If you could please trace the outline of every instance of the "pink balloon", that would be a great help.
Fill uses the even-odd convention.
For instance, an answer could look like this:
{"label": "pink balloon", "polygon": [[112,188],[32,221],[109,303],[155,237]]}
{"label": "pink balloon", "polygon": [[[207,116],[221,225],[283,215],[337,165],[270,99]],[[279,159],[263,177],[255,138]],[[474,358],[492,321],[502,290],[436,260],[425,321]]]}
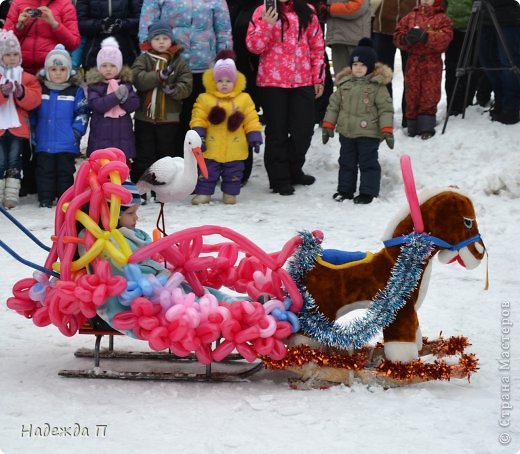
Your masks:
{"label": "pink balloon", "polygon": [[211,350],[209,345],[203,344],[195,351],[198,360],[201,364],[208,365],[212,362],[212,355]]}
{"label": "pink balloon", "polygon": [[113,317],[112,322],[112,326],[116,329],[120,331],[125,331],[134,329],[137,325],[138,321],[137,316],[131,311],[125,311],[117,314]]}
{"label": "pink balloon", "polygon": [[34,324],[39,327],[44,327],[50,325],[51,323],[49,316],[48,308],[46,307],[39,307],[34,313],[32,319]]}
{"label": "pink balloon", "polygon": [[416,233],[424,233],[424,225],[420,208],[411,164],[411,160],[409,155],[402,155],[400,159],[402,174],[406,195],[410,209],[410,211]]}
{"label": "pink balloon", "polygon": [[212,354],[214,361],[219,362],[221,361],[231,353],[235,348],[235,344],[228,340],[224,340],[226,341],[221,342],[214,350]]}
{"label": "pink balloon", "polygon": [[170,342],[169,337],[169,333],[167,328],[163,326],[154,328],[150,334],[149,341],[149,345],[153,350],[158,351],[164,350],[168,348]]}

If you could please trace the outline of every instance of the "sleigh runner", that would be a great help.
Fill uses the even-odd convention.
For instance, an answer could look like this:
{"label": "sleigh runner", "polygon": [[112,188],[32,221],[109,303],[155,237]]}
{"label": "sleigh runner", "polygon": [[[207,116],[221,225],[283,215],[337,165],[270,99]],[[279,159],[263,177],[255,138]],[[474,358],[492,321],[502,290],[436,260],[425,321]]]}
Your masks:
{"label": "sleigh runner", "polygon": [[[87,320],[100,316],[113,330],[146,342],[153,352],[171,351],[177,358],[196,358],[207,370],[193,378],[211,380],[211,365],[237,354],[252,364],[261,358],[266,365],[285,364],[284,368],[316,380],[320,371],[325,381],[349,383],[353,376],[363,381],[387,374],[386,384],[405,384],[423,380],[467,377],[477,369],[475,358],[460,351],[459,369],[441,363],[420,369],[417,361],[423,346],[416,312],[425,295],[432,257],[437,254],[445,262],[457,261],[468,268],[476,266],[483,258],[485,249],[480,237],[471,200],[456,190],[448,189],[428,194],[397,219],[391,227],[383,251],[346,263],[326,261],[332,255],[321,247],[324,237],[322,232],[303,232],[289,240],[279,252],[267,253],[248,239],[230,229],[218,226],[204,226],[187,229],[159,239],[134,251],[128,247],[116,227],[120,201],[129,197],[120,183],[129,175],[122,155],[116,148],[96,151],[81,166],[75,183],[59,201],[52,247],[45,264],[32,278],[22,280],[15,284],[8,306],[41,327],[53,324],[67,337],[76,334]],[[346,359],[346,351],[358,350],[356,356],[372,351],[371,360],[350,369],[333,365],[331,349],[339,350]],[[101,336],[97,338],[93,355],[96,361],[94,369],[78,375],[94,378],[118,378],[116,374],[99,370]],[[367,315],[344,328],[334,321],[349,309],[368,307]],[[370,338],[383,330],[385,346],[365,347]],[[152,375],[137,372],[118,376],[125,379],[154,379]],[[150,262],[166,264],[164,270],[149,272]],[[217,235],[224,239],[219,243],[210,243],[206,240]],[[251,374],[261,368],[256,364],[250,369],[238,373]],[[413,364],[411,371],[403,372],[402,364]],[[389,370],[402,371],[390,377]],[[378,352],[384,350],[385,364]],[[287,358],[293,358],[295,364],[287,364]],[[78,244],[83,246],[83,253],[78,253]],[[78,226],[86,233],[79,236]],[[416,193],[407,187],[408,195]],[[292,354],[299,348],[300,356]],[[167,375],[159,373],[157,380]]]}

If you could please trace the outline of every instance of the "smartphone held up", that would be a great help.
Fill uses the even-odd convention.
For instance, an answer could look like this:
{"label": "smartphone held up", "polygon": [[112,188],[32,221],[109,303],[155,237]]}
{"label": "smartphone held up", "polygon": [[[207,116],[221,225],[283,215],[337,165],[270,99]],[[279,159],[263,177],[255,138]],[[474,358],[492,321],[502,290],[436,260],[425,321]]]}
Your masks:
{"label": "smartphone held up", "polygon": [[271,8],[273,8],[274,12],[277,13],[277,0],[264,0],[264,5],[265,11],[267,11]]}

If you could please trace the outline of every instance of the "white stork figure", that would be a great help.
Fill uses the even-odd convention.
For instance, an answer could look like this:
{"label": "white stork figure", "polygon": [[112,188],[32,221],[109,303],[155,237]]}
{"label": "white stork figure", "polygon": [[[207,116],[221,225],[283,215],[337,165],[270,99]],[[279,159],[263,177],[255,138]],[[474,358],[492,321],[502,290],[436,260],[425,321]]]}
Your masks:
{"label": "white stork figure", "polygon": [[[158,160],[149,167],[143,174],[137,182],[137,186],[141,194],[151,191],[155,192],[157,201],[161,203],[161,209],[157,221],[157,226],[164,235],[164,217],[163,210],[164,204],[174,200],[182,200],[193,192],[196,186],[198,178],[197,164],[204,178],[208,178],[208,173],[201,149],[202,140],[195,130],[189,130],[186,134],[184,142],[184,158],[176,157],[165,157]],[[159,227],[159,220],[162,220],[162,231]]]}

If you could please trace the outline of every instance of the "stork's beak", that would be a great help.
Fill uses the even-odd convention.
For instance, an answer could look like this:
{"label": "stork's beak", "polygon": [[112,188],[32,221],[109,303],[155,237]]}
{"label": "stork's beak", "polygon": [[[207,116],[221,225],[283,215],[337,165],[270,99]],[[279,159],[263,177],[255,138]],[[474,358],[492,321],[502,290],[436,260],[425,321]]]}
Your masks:
{"label": "stork's beak", "polygon": [[196,159],[196,160],[201,172],[205,179],[208,179],[208,172],[203,155],[202,149],[199,147],[196,147],[192,148],[192,151]]}

